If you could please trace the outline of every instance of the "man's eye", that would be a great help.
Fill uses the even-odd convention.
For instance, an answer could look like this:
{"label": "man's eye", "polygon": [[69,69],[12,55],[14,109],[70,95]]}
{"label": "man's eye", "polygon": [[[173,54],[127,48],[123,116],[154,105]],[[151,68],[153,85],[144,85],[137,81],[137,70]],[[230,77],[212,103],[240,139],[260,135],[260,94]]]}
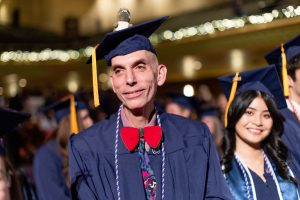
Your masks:
{"label": "man's eye", "polygon": [[123,71],[119,68],[117,68],[112,71],[116,74],[122,73],[120,72]]}
{"label": "man's eye", "polygon": [[140,65],[142,64],[138,65],[137,64],[136,69],[140,70],[144,70],[146,68],[145,65]]}

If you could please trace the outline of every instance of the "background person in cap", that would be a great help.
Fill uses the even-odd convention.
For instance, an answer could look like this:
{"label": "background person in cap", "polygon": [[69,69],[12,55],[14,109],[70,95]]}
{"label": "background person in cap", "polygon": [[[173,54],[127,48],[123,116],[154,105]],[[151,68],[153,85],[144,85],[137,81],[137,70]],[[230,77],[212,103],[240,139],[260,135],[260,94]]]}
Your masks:
{"label": "background person in cap", "polygon": [[163,85],[166,79],[167,69],[165,65],[159,63],[155,51],[148,38],[167,18],[163,17],[121,30],[108,33],[96,49],[98,59],[105,58],[107,64],[111,66],[110,79],[112,87],[122,104],[117,113],[113,115],[107,120],[99,122],[81,134],[72,135],[69,142],[70,168],[72,199],[122,199],[126,200],[161,199],[231,199],[221,172],[216,150],[207,126],[195,121],[191,121],[183,117],[155,112],[154,99],[158,86]]}
{"label": "background person in cap", "polygon": [[288,107],[294,114],[294,116],[285,114],[290,119],[295,121],[300,128],[300,35],[282,45],[282,46],[275,49],[268,53],[265,57],[269,64],[275,64],[277,68],[278,74],[280,74],[282,79],[284,91],[285,96]]}
{"label": "background person in cap", "polygon": [[167,113],[178,115],[187,118],[191,118],[194,111],[194,108],[192,103],[190,99],[181,94],[174,94],[171,98],[169,102],[168,101],[165,107],[166,113]]}
{"label": "background person in cap", "polygon": [[[82,102],[76,102],[76,107],[79,129],[79,130],[72,129],[76,126],[76,122],[72,122],[72,115],[71,111],[72,100],[69,98],[67,98],[54,103],[45,109],[49,110],[52,109],[55,111],[55,117],[58,125],[57,129],[54,134],[53,138],[40,148],[36,153],[33,164],[33,169],[37,192],[38,196],[40,200],[51,200],[56,199],[58,200],[71,199],[69,178],[68,161],[68,157],[67,144],[70,133],[76,133],[80,130],[82,130],[87,128],[93,124],[91,118],[89,117],[88,110],[87,106]],[[75,107],[75,101],[74,104]]]}
{"label": "background person in cap", "polygon": [[211,133],[219,155],[221,158],[222,152],[222,141],[224,134],[224,127],[220,119],[220,113],[217,108],[210,106],[205,107],[204,104],[200,109],[198,116],[199,120],[206,124],[208,127]]}
{"label": "background person in cap", "polygon": [[228,133],[225,134],[224,155],[221,162],[226,181],[234,198],[239,200],[246,199],[255,199],[259,200],[268,199],[282,199],[295,200],[299,199],[296,176],[299,177],[299,169],[290,156],[287,146],[283,143],[280,137],[283,131],[283,118],[278,108],[282,106],[281,104],[285,102],[282,94],[282,98],[276,96],[277,100],[273,98],[277,88],[281,90],[280,82],[277,76],[275,66],[264,67],[264,68],[247,71],[239,74],[220,77],[219,80],[227,97],[229,96],[228,109],[228,115],[225,115],[225,123]]}
{"label": "background person in cap", "polygon": [[29,118],[30,116],[29,114],[2,108],[0,108],[0,121],[1,119],[0,128],[0,135],[1,139],[0,150],[0,199],[3,200],[21,200],[23,199],[20,186],[17,177],[13,168],[6,155],[6,152],[3,143],[3,138],[4,134],[6,134],[10,132],[25,120]]}

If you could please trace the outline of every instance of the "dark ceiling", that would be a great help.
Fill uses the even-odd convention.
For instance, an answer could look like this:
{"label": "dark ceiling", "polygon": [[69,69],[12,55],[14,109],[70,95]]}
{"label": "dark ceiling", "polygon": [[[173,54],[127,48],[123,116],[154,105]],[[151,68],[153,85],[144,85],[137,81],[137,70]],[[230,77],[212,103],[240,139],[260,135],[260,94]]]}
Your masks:
{"label": "dark ceiling", "polygon": [[[300,32],[300,17],[296,17],[289,19],[279,19],[267,24],[253,25],[247,25],[243,28],[237,29],[233,29],[204,36],[196,36],[172,42],[168,41],[160,43],[157,47],[158,54],[160,61],[168,66],[168,76],[167,83],[173,83],[193,81],[199,81],[214,78],[217,76],[232,72],[230,61],[230,52],[233,50],[238,50],[244,55],[243,60],[243,69],[248,69],[260,66],[267,65],[263,58],[264,54]],[[6,63],[0,62],[0,77],[13,73],[17,73],[20,78],[27,78],[27,87],[42,87],[51,85],[51,87],[64,88],[66,84],[66,75],[71,71],[76,71],[80,76],[80,80],[81,86],[91,88],[91,66],[85,64],[85,59],[79,59],[79,60],[67,62],[53,61],[33,63],[20,63],[11,61]],[[46,33],[30,29],[25,29],[19,30],[11,27],[10,29],[1,27],[0,36],[2,45],[0,49],[5,50],[29,48],[35,50],[47,47],[68,48],[80,48],[87,45],[95,44],[103,34],[100,34],[90,38],[79,38],[75,41],[63,36],[58,36],[52,33]],[[221,6],[210,10],[204,10],[179,16],[174,16],[159,30],[162,31],[166,29],[175,30],[184,24],[188,25],[198,23],[216,18],[215,13],[219,13],[218,17],[232,17],[232,11],[226,6]],[[184,75],[182,61],[186,56],[190,56],[201,62],[202,66],[201,70],[196,70],[188,77]],[[245,1],[249,3],[248,10],[260,12],[262,10],[254,10],[253,1]],[[104,62],[100,61],[98,67],[101,72],[105,72]],[[0,86],[5,85],[3,78],[0,82]],[[192,19],[195,19],[192,23]]]}

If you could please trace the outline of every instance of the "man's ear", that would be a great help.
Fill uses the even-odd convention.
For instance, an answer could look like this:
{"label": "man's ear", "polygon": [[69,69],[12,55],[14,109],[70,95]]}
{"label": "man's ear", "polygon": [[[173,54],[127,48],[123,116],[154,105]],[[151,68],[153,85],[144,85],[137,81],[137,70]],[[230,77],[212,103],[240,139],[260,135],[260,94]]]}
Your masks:
{"label": "man's ear", "polygon": [[111,74],[110,77],[110,83],[113,90],[115,92],[114,84],[113,79]]}
{"label": "man's ear", "polygon": [[294,86],[294,82],[291,76],[288,75],[288,85],[289,87],[293,87]]}
{"label": "man's ear", "polygon": [[157,81],[157,85],[160,86],[162,86],[166,80],[167,72],[167,67],[165,65],[161,64],[159,65],[158,66]]}

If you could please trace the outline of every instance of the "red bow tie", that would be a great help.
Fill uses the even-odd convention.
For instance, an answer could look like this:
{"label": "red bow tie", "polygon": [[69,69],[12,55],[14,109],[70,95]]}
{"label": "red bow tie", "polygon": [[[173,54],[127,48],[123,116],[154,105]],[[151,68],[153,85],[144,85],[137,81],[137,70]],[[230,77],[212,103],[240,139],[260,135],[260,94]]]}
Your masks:
{"label": "red bow tie", "polygon": [[121,137],[126,147],[129,151],[133,151],[136,147],[138,143],[140,138],[144,138],[151,148],[155,148],[154,149],[158,147],[161,141],[162,137],[162,131],[160,126],[148,126],[150,127],[140,128],[141,129],[129,127],[125,127],[121,129]]}

